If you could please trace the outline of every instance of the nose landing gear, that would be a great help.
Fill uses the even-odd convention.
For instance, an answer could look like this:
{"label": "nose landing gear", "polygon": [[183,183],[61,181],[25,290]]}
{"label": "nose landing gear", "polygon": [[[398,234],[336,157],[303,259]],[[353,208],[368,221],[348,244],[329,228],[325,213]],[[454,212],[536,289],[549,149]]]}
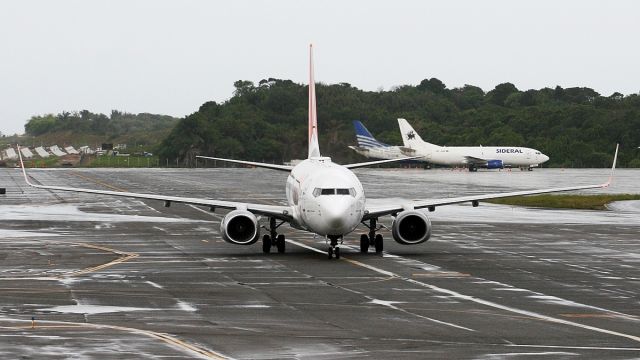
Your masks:
{"label": "nose landing gear", "polygon": [[369,229],[369,234],[362,234],[360,238],[360,249],[361,253],[367,253],[370,246],[374,247],[377,254],[382,253],[383,249],[383,236],[375,233],[383,227],[377,225],[377,218],[373,218],[369,220],[369,224],[362,222],[363,225]]}
{"label": "nose landing gear", "polygon": [[276,225],[276,218],[270,218],[269,225],[268,229],[270,233],[268,236],[266,233],[263,237],[263,253],[270,253],[272,247],[276,247],[279,254],[285,252],[285,235],[281,234],[278,235],[276,230],[280,226],[285,222],[283,221]]}
{"label": "nose landing gear", "polygon": [[341,244],[342,242],[342,236],[337,236],[333,235],[335,236],[328,236],[330,242],[329,245],[330,245],[328,249],[328,259],[332,259],[335,254],[335,256],[336,260],[340,258],[340,248],[337,246],[338,244],[339,239]]}

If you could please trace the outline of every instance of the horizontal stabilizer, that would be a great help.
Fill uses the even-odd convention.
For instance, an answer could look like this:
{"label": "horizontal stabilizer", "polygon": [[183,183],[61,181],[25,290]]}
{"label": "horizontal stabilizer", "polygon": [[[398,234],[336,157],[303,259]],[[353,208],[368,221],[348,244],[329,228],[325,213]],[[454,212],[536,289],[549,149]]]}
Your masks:
{"label": "horizontal stabilizer", "polygon": [[264,163],[258,162],[246,161],[230,159],[213,157],[201,156],[195,156],[198,158],[208,159],[233,163],[270,169],[274,170],[290,172],[293,168],[293,166]]}

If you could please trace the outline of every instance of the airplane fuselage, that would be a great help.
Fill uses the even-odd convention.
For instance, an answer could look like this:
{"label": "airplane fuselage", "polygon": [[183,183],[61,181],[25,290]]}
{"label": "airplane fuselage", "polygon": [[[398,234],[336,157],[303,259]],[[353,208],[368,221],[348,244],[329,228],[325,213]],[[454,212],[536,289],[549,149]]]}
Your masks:
{"label": "airplane fuselage", "polygon": [[318,157],[304,160],[293,169],[287,179],[286,188],[287,203],[295,210],[293,216],[296,221],[291,223],[295,227],[324,236],[339,236],[347,234],[355,230],[362,220],[365,206],[365,196],[363,187],[356,175],[350,170],[332,162],[330,158],[324,157]]}
{"label": "airplane fuselage", "polygon": [[414,146],[411,148],[415,149],[417,154],[424,155],[428,162],[435,164],[452,166],[459,165],[463,166],[470,163],[470,157],[481,159],[494,160],[501,160],[504,166],[525,167],[536,166],[548,160],[548,157],[535,149],[523,147],[498,147],[492,146],[470,147],[461,147],[455,146],[451,147],[441,146]]}

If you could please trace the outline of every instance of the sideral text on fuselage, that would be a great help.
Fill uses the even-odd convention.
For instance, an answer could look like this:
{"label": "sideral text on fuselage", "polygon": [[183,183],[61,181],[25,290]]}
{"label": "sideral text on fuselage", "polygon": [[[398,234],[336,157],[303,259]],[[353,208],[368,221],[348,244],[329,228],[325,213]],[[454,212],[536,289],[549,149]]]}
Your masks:
{"label": "sideral text on fuselage", "polygon": [[522,153],[524,152],[520,149],[514,148],[498,148],[497,150],[496,148],[496,153]]}

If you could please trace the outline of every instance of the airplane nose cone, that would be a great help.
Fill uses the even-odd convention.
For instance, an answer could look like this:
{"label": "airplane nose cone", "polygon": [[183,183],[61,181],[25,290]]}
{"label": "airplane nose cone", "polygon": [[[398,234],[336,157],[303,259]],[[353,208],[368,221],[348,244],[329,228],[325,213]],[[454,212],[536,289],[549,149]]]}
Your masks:
{"label": "airplane nose cone", "polygon": [[548,156],[543,154],[542,157],[542,162],[545,162],[549,160],[549,157]]}
{"label": "airplane nose cone", "polygon": [[329,219],[329,226],[334,229],[341,228],[344,224],[344,218],[342,217],[335,217]]}
{"label": "airplane nose cone", "polygon": [[330,228],[335,230],[342,229],[346,224],[347,217],[349,216],[350,208],[349,204],[345,202],[335,201],[325,208],[325,213],[327,224]]}

